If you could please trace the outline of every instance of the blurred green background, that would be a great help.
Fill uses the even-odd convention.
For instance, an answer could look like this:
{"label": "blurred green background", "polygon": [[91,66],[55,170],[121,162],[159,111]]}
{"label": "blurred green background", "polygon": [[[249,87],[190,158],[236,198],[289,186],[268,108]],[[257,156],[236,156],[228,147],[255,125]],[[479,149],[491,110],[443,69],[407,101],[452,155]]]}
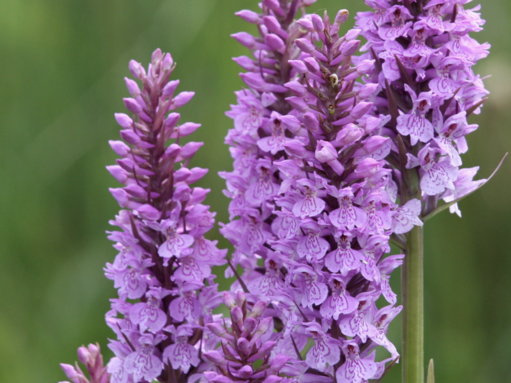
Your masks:
{"label": "blurred green background", "polygon": [[[232,14],[239,9],[256,7],[257,0],[4,0],[0,20],[0,292],[3,297],[0,312],[0,381],[51,383],[66,379],[59,367],[60,362],[73,363],[78,345],[99,341],[109,357],[105,340],[112,335],[103,318],[115,293],[111,283],[103,276],[102,267],[116,255],[104,233],[118,208],[107,189],[117,185],[104,168],[116,160],[106,141],[120,138],[113,114],[123,110],[122,98],[127,96],[123,80],[131,58],[146,64],[156,46],[171,52],[178,64],[174,77],[181,79],[180,89],[198,92],[194,100],[182,110],[183,119],[203,124],[192,140],[206,142],[193,163],[211,169],[200,185],[213,189],[207,201],[218,213],[217,220],[227,222],[227,199],[222,195],[223,183],[216,172],[232,167],[223,138],[232,122],[223,114],[235,100],[233,91],[241,87],[237,66],[230,58],[247,52],[228,35],[251,28]],[[511,166],[509,158],[493,181],[461,203],[464,219],[444,213],[428,222],[426,230],[426,358],[435,357],[438,382],[465,382],[478,383],[511,381],[511,191]],[[485,30],[473,37],[492,43],[492,55],[477,66],[477,73],[495,75],[485,81],[492,94],[481,115],[471,119],[482,127],[468,138],[471,149],[464,157],[465,166],[481,165],[480,177],[487,177],[511,145],[510,119],[511,103],[510,23],[511,3],[507,0],[481,0],[484,18],[488,20]],[[352,14],[365,8],[362,0],[318,0],[313,10],[348,8]],[[397,320],[388,335],[399,346],[400,332]],[[386,382],[399,382],[399,372],[396,368]],[[399,286],[399,275],[394,276],[394,285]],[[215,229],[213,235],[225,246]]]}

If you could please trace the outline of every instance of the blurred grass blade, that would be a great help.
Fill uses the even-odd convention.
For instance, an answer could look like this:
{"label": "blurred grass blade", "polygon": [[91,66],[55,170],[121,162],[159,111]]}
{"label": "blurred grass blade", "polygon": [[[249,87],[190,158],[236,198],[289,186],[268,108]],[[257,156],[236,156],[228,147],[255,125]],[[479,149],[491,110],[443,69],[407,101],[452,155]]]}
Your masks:
{"label": "blurred grass blade", "polygon": [[428,365],[427,382],[425,383],[435,383],[434,370],[434,364],[433,359],[430,359],[429,366]]}

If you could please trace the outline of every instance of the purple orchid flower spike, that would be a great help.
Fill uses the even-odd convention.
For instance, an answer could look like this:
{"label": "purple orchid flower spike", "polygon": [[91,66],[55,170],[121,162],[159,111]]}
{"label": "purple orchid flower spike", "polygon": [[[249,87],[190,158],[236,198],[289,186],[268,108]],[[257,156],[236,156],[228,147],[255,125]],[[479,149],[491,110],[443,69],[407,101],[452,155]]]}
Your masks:
{"label": "purple orchid flower spike", "polygon": [[[176,109],[188,103],[194,95],[192,91],[175,94],[179,81],[169,80],[175,66],[170,54],[164,54],[158,49],[153,53],[151,63],[147,70],[135,61],[130,62],[130,71],[139,82],[126,78],[126,85],[132,97],[123,99],[129,114],[116,114],[116,119],[121,128],[121,141],[110,141],[111,147],[122,159],[117,160],[117,165],[108,167],[111,174],[125,186],[110,190],[123,209],[111,224],[118,227],[118,231],[109,232],[109,238],[119,252],[113,264],[107,264],[104,272],[118,290],[119,298],[112,300],[112,310],[107,313],[107,322],[119,338],[110,342],[116,355],[107,366],[113,383],[122,383],[158,380],[167,382],[170,376],[183,380],[199,371],[201,360],[197,357],[203,333],[202,327],[213,319],[212,310],[219,304],[217,286],[212,281],[211,268],[225,263],[225,251],[217,249],[216,243],[203,237],[214,226],[214,214],[202,203],[209,190],[189,186],[207,174],[207,169],[188,167],[190,160],[203,143],[193,142],[180,145],[180,139],[192,133],[201,125],[192,123],[179,123],[180,116]],[[201,295],[201,290],[207,290],[207,295]]]}

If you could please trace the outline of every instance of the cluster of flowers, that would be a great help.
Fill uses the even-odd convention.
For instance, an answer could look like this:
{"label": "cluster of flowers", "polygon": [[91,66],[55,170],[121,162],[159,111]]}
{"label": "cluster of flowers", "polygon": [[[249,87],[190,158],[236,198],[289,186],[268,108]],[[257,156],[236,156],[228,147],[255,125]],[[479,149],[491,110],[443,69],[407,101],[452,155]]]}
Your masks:
{"label": "cluster of flowers", "polygon": [[222,326],[216,323],[207,324],[208,329],[221,339],[221,348],[204,353],[204,357],[213,363],[221,374],[213,371],[208,371],[204,373],[208,383],[256,382],[271,383],[282,383],[286,382],[279,376],[281,372],[295,377],[302,371],[288,364],[290,357],[284,354],[278,355],[271,355],[276,343],[273,339],[277,334],[273,332],[273,317],[264,315],[267,307],[265,301],[259,301],[254,304],[250,303],[243,292],[238,291],[235,298],[229,293],[224,293],[224,303],[230,311],[230,326]]}
{"label": "cluster of flowers", "polygon": [[[110,232],[109,239],[115,242],[114,246],[119,252],[113,264],[107,264],[106,275],[118,290],[119,299],[112,299],[112,309],[106,315],[107,323],[117,335],[118,340],[111,340],[109,346],[116,356],[107,364],[112,383],[151,381],[159,377],[165,382],[170,374],[181,382],[198,370],[200,340],[208,337],[204,333],[204,325],[212,321],[212,309],[222,303],[210,267],[225,264],[225,251],[217,249],[216,243],[203,237],[214,226],[214,216],[202,202],[210,190],[189,186],[207,173],[206,169],[188,167],[189,161],[203,143],[190,142],[180,146],[179,141],[201,126],[190,122],[178,125],[180,114],[172,111],[188,102],[193,96],[192,91],[173,95],[180,81],[169,81],[174,65],[170,54],[163,55],[160,50],[156,50],[147,71],[138,62],[130,61],[130,71],[143,85],[142,91],[134,80],[125,79],[132,98],[125,98],[124,103],[133,116],[116,114],[117,121],[122,128],[121,136],[124,141],[110,141],[111,147],[122,159],[117,160],[117,164],[106,168],[125,187],[110,190],[123,209],[111,224],[120,227],[119,231]],[[166,147],[167,140],[175,141]]]}
{"label": "cluster of flowers", "polygon": [[89,347],[82,346],[78,348],[78,358],[81,363],[85,365],[90,378],[89,380],[76,362],[74,366],[67,364],[61,364],[62,369],[68,378],[74,383],[110,383],[110,376],[104,364],[99,345],[89,344]]}
{"label": "cluster of flowers", "polygon": [[[350,57],[359,49],[358,30],[351,30],[343,37],[338,36],[339,26],[347,20],[348,12],[342,9],[331,24],[328,16],[308,15],[294,21],[295,1],[262,1],[262,15],[243,10],[238,15],[257,25],[260,34],[257,38],[244,33],[234,34],[236,39],[251,49],[254,59],[243,57],[235,59],[248,72],[240,75],[250,89],[237,92],[238,102],[227,115],[234,119],[235,128],[229,131],[226,139],[234,159],[234,172],[220,174],[227,180],[227,195],[232,198],[229,209],[231,221],[220,230],[235,246],[234,261],[245,269],[240,281],[232,286],[234,290],[243,287],[272,306],[271,315],[283,324],[274,352],[297,358],[310,339],[314,343],[305,360],[309,369],[327,381],[360,382],[381,377],[387,361],[399,358],[396,349],[385,335],[390,322],[401,310],[389,285],[389,274],[402,263],[403,255],[383,256],[390,251],[389,241],[392,234],[402,234],[421,224],[419,218],[421,204],[419,200],[411,200],[401,207],[397,205],[397,175],[385,160],[393,148],[391,138],[382,135],[381,128],[389,118],[370,116],[373,105],[369,100],[378,89],[376,84],[363,85],[355,81],[372,70],[375,60],[361,60],[354,66]],[[375,364],[373,349],[380,344],[390,352],[391,358]],[[390,305],[379,309],[375,303],[382,294]]]}
{"label": "cluster of flowers", "polygon": [[[362,49],[365,53],[360,59],[376,59],[378,63],[368,79],[379,86],[373,111],[375,116],[390,115],[390,119],[384,124],[382,130],[394,143],[394,150],[389,160],[393,159],[398,169],[419,169],[420,187],[425,203],[424,214],[430,213],[441,199],[451,204],[482,185],[486,180],[472,181],[479,167],[459,169],[462,164],[460,155],[468,150],[465,136],[479,127],[466,121],[471,113],[479,113],[488,93],[481,78],[473,73],[472,66],[479,60],[488,55],[489,44],[480,44],[468,34],[481,30],[484,23],[478,12],[480,5],[471,10],[464,9],[464,4],[472,0],[391,1],[385,0],[366,0],[366,4],[373,8],[375,12],[360,12],[357,17],[357,26],[368,42]],[[451,212],[462,215],[455,202],[450,208]],[[407,157],[399,156],[399,134],[403,139],[401,153]]]}
{"label": "cluster of flowers", "polygon": [[[179,82],[169,80],[174,67],[171,56],[156,49],[147,73],[139,63],[131,61],[130,71],[143,85],[142,91],[134,80],[125,79],[131,97],[123,101],[132,115],[116,114],[123,141],[110,141],[113,150],[123,158],[107,169],[125,187],[110,190],[123,209],[111,224],[121,229],[108,234],[119,254],[104,270],[120,293],[105,318],[118,337],[108,345],[116,355],[104,368],[98,346],[80,347],[79,358],[89,372],[90,382],[77,366],[61,365],[73,383],[195,382],[220,383],[242,382],[259,383],[363,383],[383,377],[387,368],[398,360],[399,354],[386,335],[390,323],[402,309],[389,283],[390,273],[403,263],[404,254],[391,255],[390,240],[406,251],[405,233],[422,224],[421,218],[434,211],[441,198],[459,215],[456,201],[486,182],[472,180],[479,168],[461,169],[460,154],[469,150],[464,136],[478,127],[467,123],[469,114],[478,113],[487,93],[480,78],[471,71],[476,61],[487,55],[488,44],[478,44],[467,33],[480,30],[483,23],[476,10],[465,10],[462,5],[471,0],[365,0],[376,11],[357,14],[357,27],[341,37],[338,31],[349,15],[341,9],[331,23],[328,15],[306,14],[305,8],[317,0],[261,0],[261,13],[245,10],[236,14],[257,27],[258,37],[242,32],[232,36],[251,51],[251,55],[233,59],[247,72],[239,74],[249,88],[236,92],[238,103],[226,114],[235,121],[226,138],[234,163],[234,171],[219,173],[226,181],[230,220],[220,231],[236,248],[227,275],[238,277],[224,297],[231,319],[213,315],[211,311],[222,303],[210,267],[225,264],[225,252],[203,236],[214,226],[214,215],[202,203],[209,190],[190,186],[207,172],[204,168],[189,168],[189,161],[203,143],[179,143],[200,126],[191,122],[178,125],[180,114],[171,111],[189,102],[193,92],[174,94]],[[375,348],[383,345],[391,357],[375,363]],[[360,57],[353,56],[360,47],[359,34],[368,40]],[[382,296],[389,303],[380,308],[375,304]]]}

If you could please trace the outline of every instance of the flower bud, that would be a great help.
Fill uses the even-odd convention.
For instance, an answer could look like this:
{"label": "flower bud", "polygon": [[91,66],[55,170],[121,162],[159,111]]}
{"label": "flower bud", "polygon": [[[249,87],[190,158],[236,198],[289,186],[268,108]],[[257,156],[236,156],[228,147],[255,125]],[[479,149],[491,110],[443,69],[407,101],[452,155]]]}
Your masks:
{"label": "flower bud", "polygon": [[243,11],[236,12],[235,15],[250,23],[255,24],[259,24],[260,22],[260,15],[255,12],[248,10],[241,10]]}
{"label": "flower bud", "polygon": [[308,71],[308,70],[304,62],[300,60],[289,60],[288,63],[292,65],[292,66],[298,73],[303,74],[307,73]]}
{"label": "flower bud", "polygon": [[285,44],[281,38],[275,34],[270,33],[265,36],[265,43],[273,50],[278,51],[280,52],[284,47],[285,49]]}
{"label": "flower bud", "polygon": [[322,19],[319,15],[315,14],[313,14],[312,13],[311,18],[315,31],[319,33],[325,32],[324,31],[325,27]]}
{"label": "flower bud", "polygon": [[335,149],[331,143],[326,141],[320,140],[318,140],[315,155],[319,162],[324,163],[326,163],[333,160],[337,160],[338,156],[336,149]]}
{"label": "flower bud", "polygon": [[253,374],[253,370],[251,366],[247,365],[238,370],[238,376],[243,379],[249,379]]}
{"label": "flower bud", "polygon": [[152,206],[148,204],[145,204],[141,206],[136,210],[140,216],[142,218],[146,220],[155,221],[161,218],[161,213],[159,210]]}
{"label": "flower bud", "polygon": [[217,365],[220,365],[224,363],[225,362],[225,358],[223,354],[218,351],[214,350],[212,351],[210,351],[203,353],[204,357],[213,363]]}
{"label": "flower bud", "polygon": [[273,16],[264,16],[263,18],[263,22],[270,32],[273,33],[277,34],[281,33],[282,29],[280,24],[277,19]]}
{"label": "flower bud", "polygon": [[233,322],[239,325],[240,329],[242,328],[243,317],[243,313],[241,308],[239,306],[235,306],[230,312]]}
{"label": "flower bud", "polygon": [[140,91],[138,84],[134,81],[126,77],[124,79],[128,90],[131,95],[135,98],[139,97],[141,92]]}
{"label": "flower bud", "polygon": [[359,140],[364,134],[364,130],[356,125],[351,123],[347,125],[342,129],[338,133],[335,140],[331,142],[337,147],[349,145]]}
{"label": "flower bud", "polygon": [[237,305],[241,307],[245,304],[246,300],[246,297],[244,293],[245,292],[239,291],[236,293],[236,297]]}
{"label": "flower bud", "polygon": [[179,156],[182,158],[186,159],[191,157],[197,152],[200,147],[204,145],[204,143],[202,142],[195,142],[191,141],[193,142],[189,142],[182,147]]}
{"label": "flower bud", "polygon": [[208,173],[209,170],[204,168],[195,167],[191,169],[190,168],[191,173],[189,177],[186,179],[186,183],[191,184],[201,179],[204,175]]}
{"label": "flower bud", "polygon": [[263,314],[266,309],[267,306],[265,302],[263,301],[259,301],[254,304],[254,305],[249,316],[249,318],[255,318],[259,317]]}
{"label": "flower bud", "polygon": [[297,23],[307,31],[312,33],[313,31],[314,33],[314,26],[312,22],[312,21],[307,18],[302,18],[298,20]]}
{"label": "flower bud", "polygon": [[357,168],[355,169],[355,173],[360,177],[370,177],[377,173],[382,167],[382,162],[376,160],[372,158],[366,158],[358,164]]}
{"label": "flower bud", "polygon": [[285,86],[295,93],[297,95],[302,97],[306,95],[307,94],[307,90],[304,85],[295,80],[294,81],[288,82],[285,84],[283,85]]}
{"label": "flower bud", "polygon": [[121,130],[120,133],[121,138],[128,143],[136,146],[137,145],[140,143],[141,139],[134,131],[130,130]]}
{"label": "flower bud", "polygon": [[250,354],[250,346],[249,341],[244,337],[238,338],[237,345],[238,348],[243,354],[248,355]]}
{"label": "flower bud", "polygon": [[349,14],[348,10],[344,9],[340,10],[339,10],[330,29],[330,34],[333,35],[337,34],[339,31],[340,26],[346,22],[349,16]]}
{"label": "flower bud", "polygon": [[177,157],[181,150],[181,147],[177,144],[173,143],[175,144],[171,144],[165,151],[163,155],[163,158],[170,158]]}
{"label": "flower bud", "polygon": [[184,167],[182,167],[174,172],[174,181],[176,182],[180,182],[184,181],[190,176],[191,172],[188,168]]}
{"label": "flower bud", "polygon": [[142,112],[142,108],[136,100],[132,98],[124,98],[123,100],[125,105],[128,110],[135,114],[140,114],[138,113]]}
{"label": "flower bud", "polygon": [[358,49],[360,45],[360,40],[351,40],[343,47],[342,52],[341,50],[342,55],[347,57],[353,55]]}
{"label": "flower bud", "polygon": [[219,337],[224,338],[228,335],[229,335],[225,329],[220,325],[217,323],[208,323],[206,326],[212,333]]}
{"label": "flower bud", "polygon": [[119,156],[124,157],[130,152],[130,147],[123,142],[122,141],[118,141],[110,140],[109,143],[114,152],[118,154]]}
{"label": "flower bud", "polygon": [[146,73],[145,70],[140,63],[136,62],[135,60],[131,60],[129,64],[129,69],[130,71],[133,75],[135,77],[138,79],[142,79],[146,77]]}
{"label": "flower bud", "polygon": [[115,113],[114,115],[117,122],[121,127],[125,129],[129,129],[132,127],[133,121],[129,116],[123,113]]}
{"label": "flower bud", "polygon": [[224,292],[223,296],[223,300],[226,307],[230,310],[231,310],[236,306],[236,302],[233,296],[228,292]]}
{"label": "flower bud", "polygon": [[187,92],[182,92],[177,95],[177,96],[173,98],[172,103],[173,108],[178,108],[185,105],[187,103],[192,99],[195,94],[195,92],[191,92],[185,91]]}
{"label": "flower bud", "polygon": [[257,325],[257,321],[254,318],[250,317],[246,319],[243,324],[243,333],[248,336],[250,334],[254,331]]}
{"label": "flower bud", "polygon": [[162,70],[167,72],[171,70],[174,63],[171,55],[169,54],[171,53],[166,53],[162,62]]}
{"label": "flower bud", "polygon": [[360,102],[351,110],[350,115],[353,119],[357,120],[363,116],[372,108],[373,104],[374,103],[368,102]]}
{"label": "flower bud", "polygon": [[309,71],[313,73],[317,73],[320,72],[320,67],[316,60],[312,57],[308,57],[303,60]]}
{"label": "flower bud", "polygon": [[244,69],[248,71],[252,71],[255,67],[255,65],[254,61],[250,58],[246,56],[242,56],[238,57],[234,57],[233,60],[234,61]]}
{"label": "flower bud", "polygon": [[88,349],[84,346],[80,346],[77,351],[78,359],[80,362],[86,366],[93,364],[93,358],[91,354]]}
{"label": "flower bud", "polygon": [[162,96],[168,97],[173,95],[176,89],[180,82],[179,80],[175,80],[168,82],[163,89],[162,94]]}
{"label": "flower bud", "polygon": [[231,34],[231,36],[241,44],[249,49],[254,47],[256,42],[255,37],[250,34],[246,32],[237,32],[239,33]]}
{"label": "flower bud", "polygon": [[315,46],[309,40],[305,38],[300,38],[302,39],[296,39],[295,42],[296,46],[301,50],[306,53],[310,53],[309,54],[315,51]]}
{"label": "flower bud", "polygon": [[291,357],[287,355],[282,354],[274,357],[273,358],[271,364],[271,369],[275,371],[280,371],[280,370],[287,362]]}
{"label": "flower bud", "polygon": [[126,184],[128,180],[128,175],[126,171],[119,166],[117,165],[113,165],[111,166],[107,166],[106,168],[115,179],[119,182],[123,184]]}

